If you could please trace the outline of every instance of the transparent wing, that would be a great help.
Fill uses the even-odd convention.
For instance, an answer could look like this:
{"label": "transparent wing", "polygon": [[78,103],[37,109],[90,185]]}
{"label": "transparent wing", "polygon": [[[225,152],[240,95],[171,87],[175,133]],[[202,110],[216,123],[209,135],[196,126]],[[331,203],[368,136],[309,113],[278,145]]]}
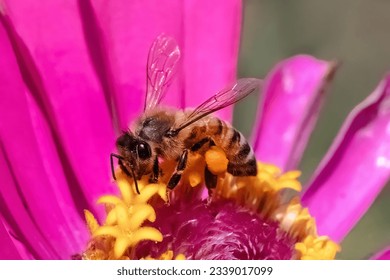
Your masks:
{"label": "transparent wing", "polygon": [[145,111],[155,108],[164,96],[167,88],[171,82],[174,72],[175,67],[180,57],[180,51],[176,41],[172,38],[165,35],[160,35],[153,43],[149,52],[147,64],[147,89],[144,108]]}
{"label": "transparent wing", "polygon": [[235,103],[239,101],[244,98],[250,94],[260,90],[262,84],[262,80],[253,78],[244,78],[239,80],[232,85],[220,91],[197,107],[192,113],[188,115],[185,119],[174,131],[177,132],[209,114],[219,110]]}

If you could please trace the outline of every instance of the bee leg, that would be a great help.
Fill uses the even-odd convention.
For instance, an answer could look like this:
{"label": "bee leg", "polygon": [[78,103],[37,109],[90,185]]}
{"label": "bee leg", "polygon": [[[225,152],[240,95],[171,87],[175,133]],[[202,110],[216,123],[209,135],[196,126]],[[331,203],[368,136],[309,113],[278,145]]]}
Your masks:
{"label": "bee leg", "polygon": [[187,164],[188,152],[188,150],[184,150],[180,158],[176,167],[175,173],[172,175],[167,185],[169,189],[173,189],[179,182],[181,178],[183,172]]}
{"label": "bee leg", "polygon": [[[205,178],[205,182],[210,194],[211,194],[211,190],[215,188],[217,184],[217,175],[215,175],[209,171],[208,167],[206,165],[204,173]],[[201,149],[204,145],[208,143],[209,145],[209,147],[215,146],[215,143],[213,139],[209,137],[207,137],[200,140],[200,141],[196,143],[191,147],[191,151],[195,152]]]}
{"label": "bee leg", "polygon": [[[210,172],[206,164],[204,175],[205,177],[206,188],[207,187],[209,191],[209,195],[211,195],[211,190],[217,187],[217,182],[218,176]],[[214,142],[210,137],[209,144],[210,147],[215,146],[215,144]]]}
{"label": "bee leg", "polygon": [[217,182],[218,176],[210,172],[210,171],[206,165],[204,173],[205,180],[206,186],[207,187],[209,191],[209,195],[211,195],[211,190],[215,188],[217,186]]}
{"label": "bee leg", "polygon": [[156,183],[158,181],[159,173],[159,166],[158,157],[156,157],[154,161],[153,167],[152,174],[149,179],[149,183]]}

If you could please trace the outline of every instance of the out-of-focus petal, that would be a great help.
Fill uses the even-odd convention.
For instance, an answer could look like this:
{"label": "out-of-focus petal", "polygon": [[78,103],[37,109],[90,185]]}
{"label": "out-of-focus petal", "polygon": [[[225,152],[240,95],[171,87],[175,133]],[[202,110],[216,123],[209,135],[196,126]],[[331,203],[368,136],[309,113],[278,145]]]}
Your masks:
{"label": "out-of-focus petal", "polygon": [[[102,41],[107,51],[107,66],[112,73],[114,93],[116,102],[120,128],[124,129],[141,112],[145,98],[147,54],[152,43],[156,37],[162,33],[174,37],[180,46],[182,56],[177,73],[168,91],[163,103],[174,107],[193,107],[199,104],[208,97],[225,86],[235,78],[241,11],[241,0],[217,1],[198,0],[128,1],[123,0],[105,1],[99,0],[91,2],[92,12],[89,5],[83,5],[84,14],[95,15],[97,25],[103,32]],[[231,107],[225,111],[220,111],[220,116],[230,119]]]}
{"label": "out-of-focus petal", "polygon": [[113,186],[109,185],[110,179],[109,155],[114,146],[114,134],[110,112],[111,106],[103,93],[102,86],[96,74],[97,68],[93,61],[94,57],[90,56],[79,12],[78,1],[74,0],[70,1],[65,0],[55,1],[46,0],[38,2],[31,0],[4,1],[6,14],[3,18],[14,48],[23,77],[36,105],[47,120],[54,140],[61,157],[61,162],[73,193],[77,193],[78,199],[92,204],[77,205],[81,213],[83,208],[94,209],[94,203],[99,195],[105,192],[113,191]]}
{"label": "out-of-focus petal", "polygon": [[0,255],[0,260],[17,260],[22,259],[13,241],[13,238],[10,236],[8,231],[4,224],[3,224],[1,216],[0,217],[0,242],[1,246]]}
{"label": "out-of-focus petal", "polygon": [[386,248],[374,255],[371,259],[376,260],[390,260],[390,247],[388,247]]}
{"label": "out-of-focus petal", "polygon": [[259,105],[257,118],[258,122],[254,127],[253,144],[257,156],[259,160],[277,165],[283,170],[293,169],[298,164],[310,135],[317,119],[324,96],[325,88],[333,74],[335,69],[335,63],[319,60],[309,56],[299,55],[283,61],[276,66],[266,78],[264,88],[264,101]]}
{"label": "out-of-focus petal", "polygon": [[343,125],[338,135],[327,154],[318,167],[302,199],[303,204],[308,207],[310,213],[316,218],[319,234],[327,235],[337,242],[341,241],[366,211],[389,179],[390,171],[390,75],[388,75],[370,96],[352,111]]}
{"label": "out-of-focus petal", "polygon": [[9,38],[10,33],[3,27],[7,25],[6,19],[0,17],[0,91],[1,95],[0,110],[0,150],[1,164],[0,169],[1,177],[0,181],[1,212],[13,232],[31,248],[34,258],[70,258],[70,255],[79,251],[87,237],[87,233],[83,222],[82,213],[77,213],[77,206],[85,205],[78,195],[77,191],[69,188],[72,182],[64,173],[61,161],[64,155],[57,152],[58,138],[53,137],[53,128],[48,120],[48,116],[39,108],[38,102],[25,84],[27,76],[23,73],[24,69],[15,55],[15,44]]}

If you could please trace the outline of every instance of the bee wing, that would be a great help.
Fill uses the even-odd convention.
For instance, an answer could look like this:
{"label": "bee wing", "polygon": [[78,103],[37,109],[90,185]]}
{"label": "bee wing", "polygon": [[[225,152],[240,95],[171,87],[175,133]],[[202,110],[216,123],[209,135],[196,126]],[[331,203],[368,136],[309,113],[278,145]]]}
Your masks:
{"label": "bee wing", "polygon": [[262,84],[262,80],[254,78],[244,78],[239,80],[232,85],[227,87],[220,91],[216,94],[208,99],[200,105],[184,119],[184,120],[178,127],[173,130],[176,132],[178,132],[184,128],[209,114],[219,110],[235,103],[239,101],[254,92],[260,90]]}
{"label": "bee wing", "polygon": [[165,35],[160,35],[154,42],[151,47],[148,55],[147,68],[147,91],[145,100],[144,111],[152,109],[156,107],[164,96],[167,88],[171,83],[175,67],[180,57],[180,51],[176,41],[172,38]]}

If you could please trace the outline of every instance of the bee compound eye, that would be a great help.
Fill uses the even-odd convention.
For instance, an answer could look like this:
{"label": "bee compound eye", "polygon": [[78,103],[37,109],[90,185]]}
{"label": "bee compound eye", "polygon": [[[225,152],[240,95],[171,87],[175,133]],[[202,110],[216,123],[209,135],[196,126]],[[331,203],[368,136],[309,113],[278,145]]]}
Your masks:
{"label": "bee compound eye", "polygon": [[146,143],[141,143],[137,145],[137,151],[138,157],[142,159],[146,159],[151,157],[151,153],[150,146]]}

